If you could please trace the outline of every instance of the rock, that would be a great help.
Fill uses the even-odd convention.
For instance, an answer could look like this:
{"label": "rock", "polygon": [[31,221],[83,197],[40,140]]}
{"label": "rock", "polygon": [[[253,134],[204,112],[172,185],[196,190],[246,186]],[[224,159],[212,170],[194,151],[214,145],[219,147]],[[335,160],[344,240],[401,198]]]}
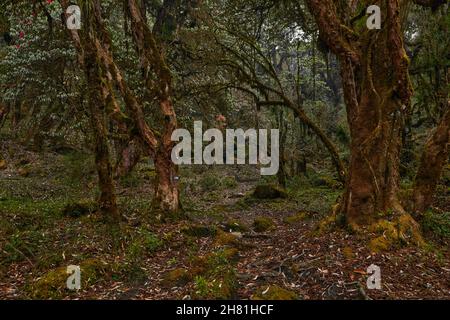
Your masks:
{"label": "rock", "polygon": [[280,187],[269,184],[265,184],[263,185],[258,185],[255,189],[252,195],[254,198],[259,199],[270,199],[287,198],[287,194],[286,191],[282,190]]}
{"label": "rock", "polygon": [[5,170],[7,168],[7,164],[6,160],[0,160],[0,170]]}
{"label": "rock", "polygon": [[291,216],[285,217],[283,221],[288,224],[295,224],[299,222],[303,221],[308,218],[308,217],[307,213],[303,212],[301,212]]}
{"label": "rock", "polygon": [[371,251],[377,253],[384,251],[388,251],[394,248],[411,244],[422,246],[425,244],[420,232],[420,228],[416,221],[408,214],[403,214],[392,221],[381,219],[369,227],[369,231],[378,235],[370,241],[368,246]]}
{"label": "rock", "polygon": [[30,170],[28,168],[22,167],[23,168],[19,168],[17,172],[20,176],[24,177],[28,177],[30,173]]}
{"label": "rock", "polygon": [[81,201],[74,203],[70,203],[65,206],[63,210],[63,215],[75,218],[81,217],[81,216],[89,214],[95,211],[96,205],[97,204],[89,200],[81,200]]}
{"label": "rock", "polygon": [[215,238],[215,245],[218,246],[226,246],[224,245],[238,246],[239,244],[239,238],[237,235],[219,230]]}
{"label": "rock", "polygon": [[254,295],[252,295],[251,300],[297,300],[299,299],[298,295],[294,292],[289,290],[287,290],[276,285],[267,285],[260,287]]}
{"label": "rock", "polygon": [[258,232],[264,232],[269,230],[273,230],[275,227],[275,225],[272,219],[268,217],[257,217],[259,218],[255,218],[253,225],[255,231]]}
{"label": "rock", "polygon": [[[61,299],[65,294],[69,293],[66,283],[68,276],[67,271],[67,267],[63,266],[52,270],[48,272],[38,279],[35,283],[31,285],[31,296],[35,299]],[[105,273],[106,269],[105,265],[101,261],[94,259],[89,259],[80,263],[80,270],[81,290],[82,290],[95,283],[101,274]]]}
{"label": "rock", "polygon": [[234,219],[229,219],[224,225],[224,227],[225,231],[242,232],[246,232],[250,229],[238,220]]}
{"label": "rock", "polygon": [[188,270],[182,268],[178,268],[168,272],[163,276],[163,280],[161,281],[161,285],[167,288],[177,287],[181,287],[185,285],[191,281],[192,280],[192,276],[189,272]]}
{"label": "rock", "polygon": [[236,248],[227,248],[223,250],[223,254],[226,259],[232,263],[237,263],[240,257],[239,252],[240,251]]}
{"label": "rock", "polygon": [[342,183],[328,176],[321,176],[314,181],[313,185],[316,186],[324,186],[334,190],[342,188]]}
{"label": "rock", "polygon": [[215,236],[217,232],[216,228],[214,227],[207,226],[203,225],[192,225],[181,228],[181,232],[182,232],[187,235],[194,237],[200,237],[198,238],[206,237]]}

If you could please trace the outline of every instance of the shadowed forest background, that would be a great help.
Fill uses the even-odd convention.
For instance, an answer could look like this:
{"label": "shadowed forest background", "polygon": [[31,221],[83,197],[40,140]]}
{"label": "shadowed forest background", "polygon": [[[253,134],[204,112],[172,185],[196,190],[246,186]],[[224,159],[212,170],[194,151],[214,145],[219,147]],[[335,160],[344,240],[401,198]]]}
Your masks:
{"label": "shadowed forest background", "polygon": [[[444,0],[248,0],[59,0],[2,0],[0,8],[0,299],[450,299],[450,169],[449,161],[450,126],[449,78],[450,74],[449,2]],[[173,130],[181,127],[193,131],[194,121],[202,121],[204,128],[280,129],[280,168],[275,176],[260,176],[260,165],[175,165],[171,159]],[[71,264],[81,267],[81,290],[73,291],[66,289],[67,267]],[[382,290],[367,290],[367,268],[373,263],[381,268]],[[66,28],[66,8],[75,4],[81,8],[81,30]],[[381,30],[366,27],[368,5],[381,7]]]}

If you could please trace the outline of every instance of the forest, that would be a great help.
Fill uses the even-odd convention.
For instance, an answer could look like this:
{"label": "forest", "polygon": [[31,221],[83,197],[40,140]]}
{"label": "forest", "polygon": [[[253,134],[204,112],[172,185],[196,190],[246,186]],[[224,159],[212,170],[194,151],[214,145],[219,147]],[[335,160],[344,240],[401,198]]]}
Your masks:
{"label": "forest", "polygon": [[429,299],[450,300],[450,13],[450,1],[441,0],[1,0],[0,5],[0,300],[384,300]]}

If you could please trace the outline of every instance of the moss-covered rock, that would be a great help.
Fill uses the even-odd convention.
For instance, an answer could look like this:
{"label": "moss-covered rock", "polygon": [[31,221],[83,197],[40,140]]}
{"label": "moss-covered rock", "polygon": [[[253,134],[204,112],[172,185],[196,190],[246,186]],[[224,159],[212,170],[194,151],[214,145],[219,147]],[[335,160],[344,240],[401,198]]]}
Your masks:
{"label": "moss-covered rock", "polygon": [[326,233],[331,232],[336,227],[337,221],[336,215],[332,214],[331,214],[321,220],[317,225],[313,233],[315,235],[322,235]]}
{"label": "moss-covered rock", "polygon": [[253,225],[255,231],[258,232],[263,232],[267,231],[272,230],[275,228],[275,225],[273,221],[270,217],[259,217],[255,218]]}
{"label": "moss-covered rock", "polygon": [[22,167],[18,169],[17,172],[20,176],[24,177],[28,177],[30,174],[30,169],[27,167]]}
{"label": "moss-covered rock", "polygon": [[161,285],[167,288],[178,287],[184,286],[185,285],[190,282],[193,278],[192,274],[187,270],[182,268],[178,268],[168,272],[163,276],[163,280],[161,281]]}
{"label": "moss-covered rock", "polygon": [[218,230],[218,231],[215,238],[215,242],[214,242],[216,246],[238,246],[239,244],[239,238],[236,234],[232,233],[225,232],[221,230]]}
{"label": "moss-covered rock", "polygon": [[239,258],[239,251],[235,248],[225,248],[201,257],[194,258],[190,272],[194,277],[194,289],[191,296],[195,299],[217,299],[221,300],[230,299],[235,299],[237,296],[238,283],[234,266],[237,262]]}
{"label": "moss-covered rock", "polygon": [[0,160],[0,170],[5,170],[7,168],[7,164],[6,160]]}
{"label": "moss-covered rock", "polygon": [[76,218],[95,212],[97,205],[95,202],[87,199],[84,199],[77,202],[70,203],[68,204],[64,207],[62,212],[64,216],[73,217],[71,218]]}
{"label": "moss-covered rock", "polygon": [[223,250],[223,254],[226,259],[232,263],[237,263],[240,257],[239,252],[240,251],[236,248],[227,248]]}
{"label": "moss-covered rock", "polygon": [[185,234],[194,237],[206,237],[215,236],[218,230],[214,227],[202,225],[190,225],[182,228],[181,231]]}
{"label": "moss-covered rock", "polygon": [[229,300],[237,298],[237,293],[238,283],[237,278],[235,273],[233,269],[222,270],[222,272],[213,276],[203,277],[205,276],[197,276],[194,281],[194,289],[192,293],[192,298],[198,300]]}
{"label": "moss-covered rock", "polygon": [[249,231],[249,228],[237,219],[229,219],[224,225],[225,232],[226,231],[241,232],[245,232]]}
{"label": "moss-covered rock", "polygon": [[419,246],[424,246],[424,241],[420,233],[419,225],[417,223],[409,214],[403,214],[391,221],[386,219],[381,219],[369,227],[369,231],[375,234],[375,238],[371,239],[368,246],[371,251],[376,252],[387,251],[402,246],[413,244]]}
{"label": "moss-covered rock", "polygon": [[276,285],[266,285],[259,288],[254,295],[251,296],[251,300],[297,300],[299,299],[298,295],[294,292],[289,290],[287,290]]}
{"label": "moss-covered rock", "polygon": [[[71,292],[67,287],[66,281],[69,276],[66,266],[51,270],[38,279],[35,283],[31,285],[31,297],[34,299],[59,299]],[[80,270],[81,290],[97,282],[102,275],[106,273],[106,265],[101,261],[94,259],[90,259],[80,263]]]}
{"label": "moss-covered rock", "polygon": [[308,214],[304,212],[300,212],[294,215],[290,216],[284,218],[283,221],[288,224],[295,224],[303,221],[307,219],[308,218]]}
{"label": "moss-covered rock", "polygon": [[332,189],[339,189],[343,187],[342,183],[336,180],[329,176],[321,176],[314,180],[313,186],[319,186],[326,187]]}
{"label": "moss-covered rock", "polygon": [[252,195],[252,197],[256,198],[257,199],[270,199],[287,198],[287,194],[284,190],[277,186],[270,184],[261,184],[263,185],[258,185],[255,189]]}

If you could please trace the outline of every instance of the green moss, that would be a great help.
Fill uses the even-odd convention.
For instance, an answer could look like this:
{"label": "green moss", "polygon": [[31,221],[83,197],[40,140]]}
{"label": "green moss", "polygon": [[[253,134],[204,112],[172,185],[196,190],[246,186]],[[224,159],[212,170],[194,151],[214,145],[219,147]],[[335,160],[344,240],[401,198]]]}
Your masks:
{"label": "green moss", "polygon": [[370,240],[368,247],[371,251],[376,252],[388,251],[398,247],[413,244],[422,247],[425,243],[420,233],[419,226],[409,214],[403,214],[391,221],[385,219],[381,219],[369,227],[369,232],[375,233],[376,237]]}
{"label": "green moss", "polygon": [[45,239],[41,232],[34,230],[26,230],[22,231],[17,231],[10,235],[5,244],[2,244],[2,249],[0,252],[0,264],[3,264],[15,262],[19,262],[25,260],[33,259],[33,257],[39,254],[42,249],[41,245]]}
{"label": "green moss", "polygon": [[309,212],[316,212],[323,216],[329,214],[331,207],[336,203],[337,199],[341,196],[342,192],[341,190],[334,190],[327,187],[312,187],[307,185],[304,187],[298,188],[300,187],[294,185],[289,189],[290,193],[290,197],[294,199],[297,204],[307,208]]}
{"label": "green moss", "polygon": [[227,246],[225,245],[237,246],[239,245],[239,241],[238,237],[234,234],[222,231],[223,230],[219,230],[216,235],[215,240],[215,245],[218,246]]}
{"label": "green moss", "polygon": [[67,204],[64,208],[62,212],[63,212],[63,215],[75,218],[92,213],[96,210],[97,206],[96,202],[93,201],[89,199],[83,199],[79,201]]}
{"label": "green moss", "polygon": [[273,230],[275,227],[275,225],[273,221],[270,217],[257,217],[259,218],[255,218],[253,225],[255,231],[258,232],[264,232],[269,230]]}
{"label": "green moss", "polygon": [[423,217],[421,222],[422,228],[426,234],[428,234],[435,238],[438,238],[439,240],[448,241],[450,240],[450,212],[441,213],[437,213],[430,210],[425,213]]}
{"label": "green moss", "polygon": [[343,187],[342,183],[336,180],[329,176],[321,176],[315,180],[313,185],[319,187],[324,186],[334,190],[339,189],[340,189]]}
{"label": "green moss", "polygon": [[241,232],[245,232],[249,231],[249,228],[237,219],[229,219],[224,225],[224,227],[226,231]]}
{"label": "green moss", "polygon": [[134,237],[130,242],[127,249],[126,256],[127,260],[131,262],[135,262],[142,259],[151,254],[159,250],[163,246],[163,242],[158,236],[151,232],[145,229],[140,229]]}
{"label": "green moss", "polygon": [[186,226],[181,229],[182,232],[187,235],[194,237],[206,237],[215,236],[217,232],[217,228],[203,225],[189,225],[191,226]]}
{"label": "green moss", "polygon": [[204,175],[199,181],[199,184],[202,190],[205,191],[212,191],[220,189],[221,185],[221,181],[219,177],[215,175],[211,174],[206,174],[208,175]]}
{"label": "green moss", "polygon": [[295,224],[305,220],[308,218],[308,214],[304,212],[300,212],[294,215],[290,216],[284,218],[283,221],[288,224]]}
{"label": "green moss", "polygon": [[317,225],[313,233],[315,235],[322,235],[328,233],[332,231],[336,228],[337,219],[337,215],[331,214],[322,219]]}
{"label": "green moss", "polygon": [[272,199],[283,198],[287,198],[287,194],[284,190],[277,186],[270,184],[257,185],[252,195],[254,198],[259,199]]}
{"label": "green moss", "polygon": [[237,263],[240,257],[239,252],[240,251],[236,248],[227,248],[223,250],[223,255],[226,260],[232,263]]}
{"label": "green moss", "polygon": [[231,269],[225,269],[219,274],[212,276],[207,277],[203,276],[199,276],[195,277],[194,282],[194,289],[192,293],[193,299],[208,300],[225,300],[236,299],[237,295],[237,291],[238,283],[236,276],[235,271]]}
{"label": "green moss", "polygon": [[227,188],[235,188],[238,184],[235,178],[236,177],[225,177],[222,182],[223,186]]}
{"label": "green moss", "polygon": [[194,276],[194,289],[191,296],[195,299],[235,299],[237,294],[238,283],[234,266],[237,262],[239,258],[239,254],[236,248],[229,248],[225,249],[222,249],[202,257],[196,257],[193,261],[193,265],[189,273]]}
{"label": "green moss", "polygon": [[184,286],[192,280],[192,276],[188,270],[182,268],[178,268],[168,272],[163,276],[163,280],[161,282],[162,285],[167,288],[178,287]]}
{"label": "green moss", "polygon": [[[67,287],[66,281],[69,275],[67,273],[67,267],[65,266],[49,271],[41,277],[30,287],[32,299],[59,299],[71,292]],[[98,260],[94,259],[90,259],[80,263],[81,277],[81,290],[97,282],[100,276],[106,272],[105,264]]]}
{"label": "green moss", "polygon": [[276,285],[267,285],[259,288],[253,296],[252,294],[251,300],[297,300],[299,299],[298,295],[294,292],[289,290],[287,290]]}

